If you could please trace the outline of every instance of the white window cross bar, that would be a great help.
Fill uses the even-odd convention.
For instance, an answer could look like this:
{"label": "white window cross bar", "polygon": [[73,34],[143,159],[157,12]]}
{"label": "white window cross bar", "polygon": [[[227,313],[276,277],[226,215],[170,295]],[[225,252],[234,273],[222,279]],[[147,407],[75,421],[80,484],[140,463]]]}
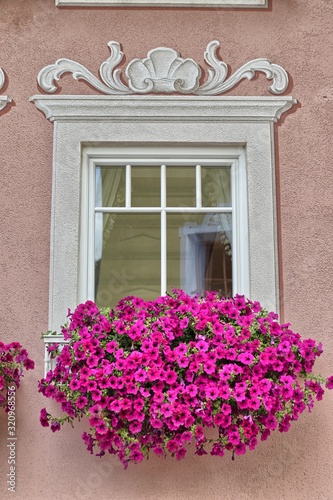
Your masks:
{"label": "white window cross bar", "polygon": [[95,213],[159,213],[164,210],[167,213],[197,213],[201,212],[214,213],[232,213],[232,207],[173,207],[164,207],[164,209],[162,205],[159,207],[101,207],[95,207]]}

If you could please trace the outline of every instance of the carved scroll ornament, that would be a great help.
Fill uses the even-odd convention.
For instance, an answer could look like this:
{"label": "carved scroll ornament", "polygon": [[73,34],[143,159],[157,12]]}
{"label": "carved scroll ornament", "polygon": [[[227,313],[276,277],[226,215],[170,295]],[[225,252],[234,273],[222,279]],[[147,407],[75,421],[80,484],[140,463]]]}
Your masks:
{"label": "carved scroll ornament", "polygon": [[[0,112],[3,108],[4,109],[8,102],[11,102],[12,100],[11,98],[4,95],[0,95]],[[5,76],[3,71],[0,67],[0,92],[5,82]]]}
{"label": "carved scroll ornament", "polygon": [[5,76],[3,71],[0,67],[0,91],[3,86],[5,81]]}
{"label": "carved scroll ornament", "polygon": [[252,60],[246,63],[228,77],[228,65],[217,57],[217,51],[220,42],[214,40],[208,44],[204,57],[208,67],[208,76],[206,81],[200,85],[199,83],[202,73],[200,66],[191,58],[183,59],[176,50],[165,47],[160,47],[150,50],[145,59],[134,58],[127,66],[125,70],[126,78],[121,76],[121,69],[115,69],[123,61],[123,55],[118,42],[110,41],[108,45],[111,51],[110,57],[101,64],[98,78],[82,65],[72,60],[63,58],[43,68],[38,75],[38,83],[45,92],[52,93],[57,90],[57,82],[64,73],[71,73],[76,80],[84,80],[97,90],[107,95],[121,95],[159,93],[174,93],[204,95],[211,96],[221,94],[231,89],[243,79],[251,80],[258,72],[264,73],[267,79],[273,80],[269,89],[272,94],[282,94],[288,86],[288,75],[282,67],[263,58]]}

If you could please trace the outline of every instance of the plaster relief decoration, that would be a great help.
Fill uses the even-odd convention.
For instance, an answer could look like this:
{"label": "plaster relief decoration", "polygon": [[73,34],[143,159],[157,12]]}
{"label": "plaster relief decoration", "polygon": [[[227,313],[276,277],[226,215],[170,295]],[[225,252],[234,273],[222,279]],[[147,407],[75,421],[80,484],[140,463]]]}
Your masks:
{"label": "plaster relief decoration", "polygon": [[177,51],[171,48],[161,47],[150,50],[145,59],[136,58],[129,62],[123,74],[121,69],[117,68],[124,58],[118,42],[110,41],[108,45],[111,51],[111,56],[101,64],[99,71],[100,78],[97,77],[81,64],[72,60],[63,58],[58,60],[54,64],[44,67],[38,75],[38,83],[45,92],[52,93],[57,90],[57,82],[64,73],[71,73],[75,80],[84,80],[97,90],[108,95],[123,95],[157,93],[169,94],[173,93],[212,96],[222,94],[231,89],[245,78],[251,80],[258,73],[264,73],[267,79],[272,80],[269,90],[274,94],[282,94],[288,86],[288,75],[282,67],[264,58],[255,59],[246,63],[229,76],[228,65],[218,57],[217,50],[220,45],[216,40],[209,43],[205,52],[204,58],[208,66],[208,75],[206,81],[200,85],[202,70],[198,64],[191,58],[182,59]]}
{"label": "plaster relief decoration", "polygon": [[[12,99],[7,96],[3,95],[4,96],[0,95],[0,111],[6,107],[7,103],[12,101]],[[3,71],[0,67],[0,92],[5,82],[5,76]]]}

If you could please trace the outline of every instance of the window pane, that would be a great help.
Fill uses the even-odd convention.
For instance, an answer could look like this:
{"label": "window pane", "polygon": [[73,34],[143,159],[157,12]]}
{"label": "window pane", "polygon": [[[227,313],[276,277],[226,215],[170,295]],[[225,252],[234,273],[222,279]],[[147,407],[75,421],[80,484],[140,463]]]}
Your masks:
{"label": "window pane", "polygon": [[167,204],[168,207],[196,207],[196,190],[195,171],[195,167],[167,167],[166,172],[166,182]]}
{"label": "window pane", "polygon": [[95,206],[112,207],[125,207],[125,167],[96,167],[96,183],[95,202]]}
{"label": "window pane", "polygon": [[155,207],[160,206],[160,167],[132,167],[131,171],[132,173],[131,177],[132,187],[132,207]]}
{"label": "window pane", "polygon": [[101,241],[102,251],[95,250],[96,255],[95,270],[95,300],[99,306],[115,306],[118,301],[128,295],[135,295],[151,301],[160,295],[160,214],[103,214],[103,228],[98,222],[100,214],[96,214],[95,224],[96,242]]}
{"label": "window pane", "polygon": [[230,171],[230,167],[223,168],[217,167],[205,168],[207,167],[201,169],[202,175],[202,206],[206,207],[215,206],[231,206],[231,190]]}
{"label": "window pane", "polygon": [[207,290],[215,290],[226,296],[232,296],[232,278],[231,245],[232,233],[231,214],[167,214],[167,275],[168,291],[173,287],[182,289],[191,295],[198,294],[202,295]]}

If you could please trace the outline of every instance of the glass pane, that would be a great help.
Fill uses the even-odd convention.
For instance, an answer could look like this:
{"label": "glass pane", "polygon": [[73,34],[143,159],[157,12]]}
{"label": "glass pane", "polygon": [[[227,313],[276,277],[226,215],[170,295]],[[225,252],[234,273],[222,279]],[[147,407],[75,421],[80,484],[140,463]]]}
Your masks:
{"label": "glass pane", "polygon": [[96,244],[100,240],[101,252],[96,247],[95,278],[95,300],[99,306],[115,306],[118,301],[128,295],[135,295],[151,301],[160,295],[160,214],[103,214],[103,229],[98,223],[98,218],[102,214],[96,214]]}
{"label": "glass pane", "polygon": [[208,290],[218,291],[224,296],[232,296],[232,272],[231,251],[232,235],[231,214],[167,214],[167,278],[168,290],[174,287],[181,288],[190,295],[201,294]]}
{"label": "glass pane", "polygon": [[167,204],[168,207],[196,207],[196,188],[195,167],[167,167],[166,172],[166,182]]}
{"label": "glass pane", "polygon": [[125,207],[125,167],[96,167],[96,171],[95,175],[96,179],[95,206],[100,207],[100,206],[107,207]]}
{"label": "glass pane", "polygon": [[132,167],[131,171],[132,173],[131,177],[132,187],[132,207],[160,207],[160,167]]}
{"label": "glass pane", "polygon": [[202,207],[220,206],[222,207],[226,206],[231,207],[231,190],[230,167],[220,168],[222,167],[203,167],[201,171],[202,175]]}

